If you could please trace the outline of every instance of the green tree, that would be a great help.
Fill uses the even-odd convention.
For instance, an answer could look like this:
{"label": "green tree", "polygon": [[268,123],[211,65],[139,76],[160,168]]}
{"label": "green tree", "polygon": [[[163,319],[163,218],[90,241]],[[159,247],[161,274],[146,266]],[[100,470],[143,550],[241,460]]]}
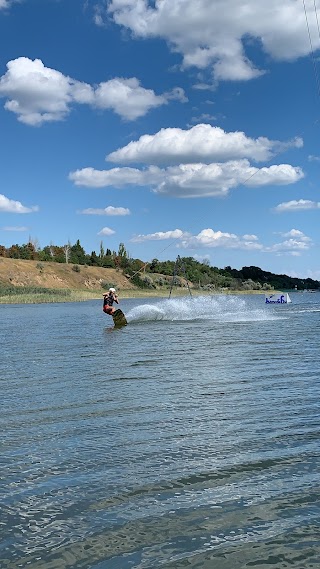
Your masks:
{"label": "green tree", "polygon": [[97,256],[96,252],[94,251],[92,251],[90,257],[89,256],[89,261],[90,265],[95,266],[101,266],[102,264],[102,258]]}
{"label": "green tree", "polygon": [[20,247],[18,244],[14,244],[16,245],[12,245],[7,251],[7,254],[9,258],[20,259]]}
{"label": "green tree", "polygon": [[102,240],[100,243],[100,259],[102,260],[104,258],[105,254],[105,251]]}
{"label": "green tree", "polygon": [[7,256],[7,252],[6,248],[2,245],[0,245],[0,257],[5,257]]}
{"label": "green tree", "polygon": [[86,264],[86,255],[85,251],[81,245],[79,239],[78,239],[74,245],[70,247],[70,262],[74,264],[78,264],[82,265]]}
{"label": "green tree", "polygon": [[30,260],[34,260],[37,259],[37,253],[33,244],[29,241],[28,243],[21,246],[20,249],[20,259]]}
{"label": "green tree", "polygon": [[150,272],[160,273],[158,272],[161,272],[157,269],[159,269],[159,262],[157,258],[154,258],[151,263],[149,267]]}

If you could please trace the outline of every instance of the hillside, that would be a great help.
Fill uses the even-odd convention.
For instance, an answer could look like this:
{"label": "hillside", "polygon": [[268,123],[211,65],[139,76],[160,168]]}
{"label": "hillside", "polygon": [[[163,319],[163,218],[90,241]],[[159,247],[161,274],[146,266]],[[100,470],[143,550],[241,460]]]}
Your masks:
{"label": "hillside", "polygon": [[304,280],[283,275],[277,275],[264,271],[258,267],[242,267],[241,271],[228,267],[221,269],[200,263],[191,257],[180,259],[179,271],[174,261],[161,262],[155,259],[146,267],[140,260],[126,261],[126,268],[115,268],[86,264],[79,264],[0,257],[0,291],[2,297],[20,294],[23,287],[23,298],[27,294],[46,294],[70,297],[72,291],[83,298],[99,298],[105,290],[112,286],[116,288],[123,296],[161,296],[167,293],[172,285],[174,276],[175,293],[184,294],[188,285],[195,293],[232,292],[261,292],[271,290],[320,290],[320,282],[308,278]]}
{"label": "hillside", "polygon": [[89,266],[77,266],[77,270],[75,270],[75,265],[52,262],[41,262],[29,260],[13,259],[0,257],[0,285],[9,285],[17,287],[26,286],[44,287],[50,289],[63,289],[97,291],[97,297],[104,290],[110,286],[113,286],[119,290],[133,290],[137,288],[133,285],[131,281],[124,276],[121,270]]}

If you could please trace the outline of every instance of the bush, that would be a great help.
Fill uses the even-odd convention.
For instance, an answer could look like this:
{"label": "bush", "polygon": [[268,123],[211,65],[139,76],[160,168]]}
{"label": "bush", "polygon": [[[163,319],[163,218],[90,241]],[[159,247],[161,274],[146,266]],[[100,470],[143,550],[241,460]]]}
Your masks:
{"label": "bush", "polygon": [[150,283],[146,282],[144,279],[139,276],[139,274],[135,274],[135,275],[131,277],[131,282],[136,286],[143,289],[149,288],[153,288],[155,287],[150,287]]}
{"label": "bush", "polygon": [[156,288],[155,284],[153,283],[153,279],[149,276],[145,275],[147,276],[142,277],[142,279],[141,279],[144,284],[146,288]]}
{"label": "bush", "polygon": [[109,288],[114,287],[112,288],[116,288],[116,285],[114,283],[102,280],[104,281],[101,282],[101,286],[103,290],[109,290]]}
{"label": "bush", "polygon": [[79,265],[73,265],[72,268],[73,271],[79,273],[80,273],[81,269],[80,269]]}

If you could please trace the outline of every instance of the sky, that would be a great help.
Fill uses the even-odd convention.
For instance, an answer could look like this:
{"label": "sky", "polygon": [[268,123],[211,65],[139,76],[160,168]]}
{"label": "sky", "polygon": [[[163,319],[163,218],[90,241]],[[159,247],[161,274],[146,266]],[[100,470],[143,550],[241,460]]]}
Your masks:
{"label": "sky", "polygon": [[80,242],[87,253],[100,252],[100,246],[117,251],[122,242],[130,256],[145,261],[191,257],[219,268],[255,265],[273,273],[320,279],[319,241],[320,195],[320,71],[320,0],[110,0],[0,0],[0,245],[24,244],[30,240],[40,247]]}

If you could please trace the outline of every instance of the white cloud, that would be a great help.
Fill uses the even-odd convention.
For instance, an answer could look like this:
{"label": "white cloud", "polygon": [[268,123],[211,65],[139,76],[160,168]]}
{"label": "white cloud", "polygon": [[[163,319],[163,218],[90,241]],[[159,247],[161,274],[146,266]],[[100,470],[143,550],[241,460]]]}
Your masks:
{"label": "white cloud", "polygon": [[312,209],[319,209],[320,207],[320,202],[316,202],[309,200],[299,199],[301,200],[293,200],[286,202],[281,203],[274,208],[274,211],[279,212],[283,212],[302,211]]}
{"label": "white cloud", "polygon": [[127,208],[119,207],[108,206],[108,207],[102,209],[88,208],[81,211],[79,213],[83,214],[92,215],[97,215],[118,216],[123,216],[130,215],[131,211]]}
{"label": "white cloud", "polygon": [[0,97],[6,97],[5,108],[17,115],[19,121],[32,126],[39,126],[45,122],[64,120],[70,112],[72,104],[87,104],[94,108],[109,109],[128,120],[133,120],[144,115],[152,108],[166,104],[173,99],[183,102],[185,99],[183,90],[178,88],[168,93],[157,95],[152,90],[143,88],[137,78],[115,78],[109,81],[102,83],[95,88],[88,84],[73,79],[56,70],[46,67],[40,59],[31,60],[25,57],[20,57],[7,63],[7,71],[0,79]]}
{"label": "white cloud", "polygon": [[285,237],[293,238],[298,239],[304,242],[311,242],[311,238],[310,238],[304,234],[301,230],[293,229],[290,230],[290,231],[282,233],[282,236]]}
{"label": "white cloud", "polygon": [[1,227],[2,232],[3,231],[16,232],[24,232],[29,231],[29,228],[24,226],[3,226],[5,227]]}
{"label": "white cloud", "polygon": [[320,161],[320,157],[315,155],[309,155],[308,157],[308,161],[312,162],[313,161],[318,162]]}
{"label": "white cloud", "polygon": [[27,207],[21,204],[21,202],[12,200],[8,198],[2,194],[0,194],[0,212],[14,213],[23,214],[35,212],[39,210],[38,206]]}
{"label": "white cloud", "polygon": [[154,135],[142,135],[138,141],[132,141],[128,145],[113,152],[106,157],[108,161],[120,163],[171,164],[197,162],[211,163],[215,161],[222,161],[235,159],[248,158],[258,162],[268,160],[276,153],[289,147],[300,147],[303,143],[300,137],[285,143],[270,140],[264,137],[253,139],[247,136],[242,132],[226,132],[219,127],[215,127],[208,124],[199,124],[186,131],[179,128],[163,128]]}
{"label": "white cloud", "polygon": [[259,169],[251,168],[253,172],[251,176],[244,182],[246,186],[252,187],[263,186],[272,184],[277,185],[287,185],[296,182],[300,180],[304,177],[304,173],[300,167],[294,167],[288,164],[282,164],[278,165],[273,165],[269,167],[264,167]]}
{"label": "white cloud", "polygon": [[14,2],[22,1],[20,0],[0,0],[0,10],[9,8]]}
{"label": "white cloud", "polygon": [[226,233],[208,228],[203,230],[198,235],[192,235],[179,229],[163,232],[158,232],[150,234],[134,236],[130,241],[137,242],[143,242],[153,240],[162,240],[175,239],[179,240],[180,246],[185,249],[212,248],[220,247],[223,248],[244,249],[251,250],[262,250],[263,246],[257,242],[258,238],[255,236],[238,236],[234,234]]}
{"label": "white cloud", "polygon": [[[149,3],[148,0],[108,0],[108,14],[118,24],[132,31],[133,37],[140,38],[156,37],[163,38],[174,51],[182,54],[184,67],[195,66],[201,69],[209,68],[216,80],[248,80],[258,76],[262,73],[248,57],[246,50],[246,39],[253,39],[268,56],[276,60],[291,61],[310,53],[310,44],[306,26],[303,2],[289,0],[261,2],[249,0],[244,4],[238,0],[174,0],[163,0]],[[320,45],[315,8],[312,2],[307,2],[306,7],[307,17],[314,49],[318,49]]]}
{"label": "white cloud", "polygon": [[265,248],[264,251],[267,252],[283,254],[283,253],[292,255],[296,256],[300,256],[304,252],[310,249],[313,244],[312,239],[304,234],[302,231],[295,229],[291,229],[290,231],[280,234],[287,239],[281,242]]}
{"label": "white cloud", "polygon": [[115,78],[111,80],[100,84],[95,91],[95,104],[98,108],[105,109],[111,109],[123,118],[129,120],[133,120],[145,115],[151,108],[155,108],[167,104],[170,99],[176,99],[185,102],[185,99],[183,90],[175,90],[169,93],[157,96],[153,90],[142,88],[137,78],[131,78],[127,79],[119,78]]}
{"label": "white cloud", "polygon": [[193,257],[196,260],[201,263],[206,264],[206,263],[209,264],[210,262],[210,255],[208,254],[204,255],[200,255],[194,254]]}
{"label": "white cloud", "polygon": [[9,98],[4,107],[18,115],[18,120],[26,124],[34,126],[40,125],[44,122],[63,120],[69,112],[69,106],[73,101],[82,102],[91,102],[93,94],[90,86],[75,81],[56,70],[45,67],[41,60],[37,59],[33,61],[25,57],[21,57],[11,61],[7,65],[7,73],[0,78],[0,96]]}
{"label": "white cloud", "polygon": [[98,233],[98,235],[107,236],[111,235],[115,233],[115,231],[108,227],[103,227]]}
{"label": "white cloud", "polygon": [[130,241],[133,242],[156,241],[161,240],[176,239],[180,239],[188,235],[188,234],[179,229],[175,229],[175,230],[163,232],[157,232],[152,234],[142,235],[137,235],[133,237]]}
{"label": "white cloud", "polygon": [[134,236],[130,241],[142,243],[148,241],[153,241],[176,240],[178,245],[183,249],[188,249],[192,250],[217,248],[226,249],[233,249],[251,251],[258,251],[262,253],[272,253],[278,255],[288,255],[299,256],[303,253],[309,250],[313,243],[311,239],[299,230],[293,229],[281,235],[287,239],[283,241],[270,246],[263,245],[257,236],[249,234],[239,235],[232,233],[224,232],[210,228],[202,229],[198,234],[193,235],[180,229],[162,232],[158,232],[144,235],[142,234]]}
{"label": "white cloud", "polygon": [[247,241],[258,241],[258,237],[256,235],[252,234],[245,234],[247,235],[243,235],[243,239]]}
{"label": "white cloud", "polygon": [[230,233],[226,233],[219,231],[214,231],[211,227],[203,230],[197,235],[187,238],[182,241],[182,246],[185,248],[193,248],[204,247],[213,248],[220,247],[229,249],[262,250],[263,246],[257,242],[257,238],[251,239],[252,238],[247,239],[248,236],[240,236]]}
{"label": "white cloud", "polygon": [[285,252],[293,254],[298,254],[309,249],[310,248],[310,244],[304,241],[300,241],[296,239],[289,239],[274,245],[265,249],[268,252]]}
{"label": "white cloud", "polygon": [[164,180],[154,191],[157,193],[178,197],[221,197],[227,194],[229,190],[242,184],[252,187],[289,184],[296,182],[303,177],[302,171],[289,165],[272,166],[261,170],[251,167],[247,160],[233,161],[206,165],[202,164],[188,164],[173,168],[168,168]]}
{"label": "white cloud", "polygon": [[203,121],[209,122],[213,121],[217,121],[217,117],[214,115],[207,113],[203,113],[199,116],[194,116],[191,118],[191,122],[199,124],[199,123],[203,123]]}
{"label": "white cloud", "polygon": [[147,170],[142,170],[124,167],[126,168],[115,168],[108,170],[99,171],[92,168],[86,168],[78,170],[69,174],[69,179],[73,181],[77,186],[81,186],[97,188],[108,187],[108,186],[121,187],[132,184],[137,185],[146,185],[154,183],[158,176],[162,180],[161,171],[157,168],[150,168]]}
{"label": "white cloud", "polygon": [[119,187],[130,185],[151,187],[155,193],[171,196],[185,198],[208,197],[222,197],[228,194],[229,190],[242,184],[252,187],[291,184],[296,182],[303,177],[303,172],[298,168],[284,164],[261,169],[251,167],[247,160],[236,160],[224,163],[202,164],[184,164],[161,169],[156,166],[152,166],[144,170],[126,167],[122,168],[115,168],[103,171],[98,171],[91,168],[87,168],[70,173],[69,177],[76,185],[97,188],[112,186]]}

